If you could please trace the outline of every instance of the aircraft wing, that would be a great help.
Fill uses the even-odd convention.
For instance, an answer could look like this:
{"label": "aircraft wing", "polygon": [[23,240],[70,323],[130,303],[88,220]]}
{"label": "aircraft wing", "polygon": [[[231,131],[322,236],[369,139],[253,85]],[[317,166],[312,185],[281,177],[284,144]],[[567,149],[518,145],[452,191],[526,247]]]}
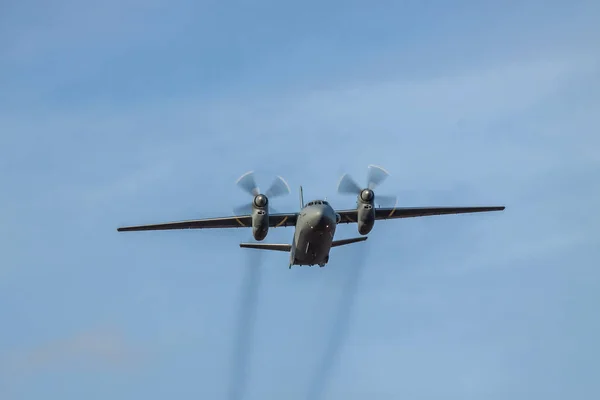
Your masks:
{"label": "aircraft wing", "polygon": [[[497,211],[501,211],[506,208],[503,206],[488,206],[486,207],[406,207],[384,208],[375,208],[375,219],[379,220],[405,218],[441,215],[471,213]],[[341,217],[340,223],[352,223],[357,221],[357,209],[353,209],[349,210],[336,211]]]}
{"label": "aircraft wing", "polygon": [[[144,225],[120,227],[116,230],[120,232],[129,231],[162,230],[187,229],[204,229],[229,228],[252,227],[252,217],[249,215],[242,216],[233,216],[212,218],[181,221]],[[295,225],[297,217],[297,213],[286,213],[282,214],[275,214],[269,215],[269,227],[275,227]]]}

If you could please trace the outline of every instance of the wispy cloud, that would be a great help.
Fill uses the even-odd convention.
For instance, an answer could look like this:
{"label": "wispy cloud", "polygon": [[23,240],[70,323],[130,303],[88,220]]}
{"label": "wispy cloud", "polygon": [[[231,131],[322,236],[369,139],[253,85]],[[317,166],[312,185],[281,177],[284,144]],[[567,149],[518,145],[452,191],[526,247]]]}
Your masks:
{"label": "wispy cloud", "polygon": [[3,359],[2,368],[9,376],[23,377],[32,374],[76,366],[78,368],[107,368],[111,369],[132,367],[139,364],[145,355],[141,351],[141,346],[131,343],[119,330],[109,329],[98,329],[80,333],[69,337],[45,343],[41,346],[26,350],[14,351]]}
{"label": "wispy cloud", "polygon": [[155,160],[147,166],[134,170],[126,175],[119,176],[114,180],[110,180],[104,184],[100,184],[96,183],[83,192],[83,199],[89,207],[105,205],[121,197],[132,196],[136,195],[142,190],[149,188],[165,179],[167,179],[174,173],[172,164],[166,161],[162,162]]}
{"label": "wispy cloud", "polygon": [[[87,393],[108,387],[105,397],[149,398],[171,396],[213,397],[230,383],[229,371],[246,393],[303,398],[316,363],[323,374],[313,380],[315,391],[347,399],[378,392],[387,397],[486,397],[494,387],[512,394],[564,394],[595,387],[582,371],[593,370],[595,320],[589,304],[597,304],[596,269],[591,268],[597,220],[591,211],[599,201],[598,112],[597,4],[554,2],[551,7],[534,3],[497,4],[462,1],[424,7],[417,2],[380,5],[309,2],[296,10],[272,1],[237,7],[216,2],[132,2],[87,5],[66,0],[47,5],[32,1],[8,4],[0,17],[0,127],[0,198],[2,266],[18,266],[3,274],[0,314],[26,316],[32,326],[45,327],[45,313],[58,308],[73,323],[96,313],[113,315],[132,336],[100,329],[52,342],[43,328],[21,337],[28,324],[6,324],[11,341],[0,340],[4,376],[27,377],[18,388],[39,387],[52,369],[76,376],[78,370],[93,368],[98,381],[73,379],[72,385]],[[282,174],[294,189],[304,183],[306,197],[328,197],[336,207],[353,206],[354,198],[335,195],[335,183],[343,171],[362,181],[368,163],[381,164],[393,173],[380,191],[399,195],[401,205],[506,204],[505,213],[380,222],[370,236],[370,253],[352,323],[348,323],[352,289],[338,315],[330,295],[352,276],[347,267],[358,248],[336,250],[329,270],[287,270],[285,255],[268,254],[258,298],[249,283],[236,332],[234,311],[244,267],[236,247],[244,232],[176,232],[123,236],[113,231],[119,223],[221,215],[246,199],[232,183],[241,173],[254,168],[267,175]],[[129,382],[131,393],[111,381],[110,373],[144,357],[138,338],[146,337],[161,355],[161,363],[146,363],[152,376]],[[232,338],[237,344],[237,369],[230,370],[223,360],[231,351]],[[277,200],[277,209],[298,210],[297,195]],[[290,229],[269,232],[269,241],[290,240]],[[320,339],[330,340],[327,354],[315,354]],[[356,235],[355,225],[339,229],[340,236]],[[251,344],[244,327],[258,329]],[[337,339],[352,338],[352,346],[341,347]],[[327,297],[312,293],[321,282]],[[253,380],[244,381],[246,361]],[[250,323],[257,306],[260,324]],[[327,336],[336,317],[338,330]],[[561,375],[553,357],[561,356]]]}
{"label": "wispy cloud", "polygon": [[[221,162],[227,162],[227,154],[248,148],[255,139],[255,134],[239,136],[239,132],[260,132],[260,138],[270,144],[263,149],[264,156],[281,164],[288,164],[276,156],[288,145],[286,132],[300,138],[311,138],[319,131],[326,130],[330,134],[320,138],[321,145],[314,150],[323,154],[343,141],[349,146],[345,151],[348,157],[362,151],[388,165],[399,157],[404,165],[423,165],[412,150],[426,145],[432,158],[441,157],[441,153],[460,144],[481,146],[485,140],[490,151],[456,159],[450,170],[439,168],[431,178],[439,182],[441,175],[448,171],[468,172],[471,177],[478,172],[468,166],[485,158],[488,164],[493,162],[498,173],[515,173],[505,167],[507,150],[519,162],[526,161],[520,157],[535,157],[541,162],[529,164],[523,168],[542,168],[549,163],[559,162],[554,154],[541,152],[542,148],[530,148],[526,151],[511,147],[510,131],[494,133],[493,124],[500,124],[507,118],[518,118],[526,124],[519,115],[533,109],[550,97],[557,95],[572,82],[573,77],[589,71],[590,61],[585,59],[564,60],[513,63],[487,70],[471,71],[465,75],[439,77],[416,81],[395,80],[314,92],[299,92],[295,97],[279,99],[268,93],[248,104],[242,99],[230,101],[190,103],[188,99],[157,108],[132,109],[116,118],[112,116],[96,124],[98,112],[105,114],[108,110],[85,112],[77,116],[66,113],[54,115],[49,123],[58,128],[62,126],[68,131],[87,125],[113,136],[135,133],[129,127],[133,121],[140,121],[135,130],[149,137],[159,136],[164,129],[172,132],[169,141],[150,151],[148,161],[153,163],[158,151],[164,163],[125,171],[111,183],[101,183],[97,191],[132,192],[133,188],[151,184],[153,178],[165,179],[179,173],[200,153],[210,163],[216,161],[216,154],[202,153],[204,137],[219,132],[213,139],[213,146],[227,150]],[[360,139],[368,135],[376,140],[380,137],[390,145],[364,148]],[[541,140],[553,131],[523,133],[523,139],[536,136]],[[125,160],[129,154],[141,155],[132,148],[121,148]],[[113,153],[109,163],[119,159],[118,153]],[[296,151],[302,154],[308,150],[299,145]],[[581,140],[580,136],[570,144],[575,145]],[[173,124],[167,128],[164,120]],[[191,133],[202,130],[200,136]],[[511,178],[518,179],[522,171]],[[407,173],[403,179],[411,179]]]}
{"label": "wispy cloud", "polygon": [[[59,54],[67,53],[76,58],[76,51],[83,51],[91,55],[93,49],[97,53],[101,50],[115,49],[122,50],[149,39],[148,35],[155,40],[174,32],[182,27],[161,25],[160,21],[171,9],[166,1],[150,1],[128,0],[121,2],[110,1],[101,3],[60,0],[51,6],[35,1],[26,1],[12,4],[7,7],[3,20],[5,30],[12,28],[9,42],[5,36],[3,43],[3,58],[24,65]],[[72,33],[78,31],[78,36]]]}

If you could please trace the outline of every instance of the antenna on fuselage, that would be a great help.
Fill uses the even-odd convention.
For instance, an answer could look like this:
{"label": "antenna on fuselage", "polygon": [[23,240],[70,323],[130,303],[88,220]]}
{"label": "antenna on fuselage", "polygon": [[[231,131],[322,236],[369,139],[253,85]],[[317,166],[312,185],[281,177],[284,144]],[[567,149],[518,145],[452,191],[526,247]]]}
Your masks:
{"label": "antenna on fuselage", "polygon": [[300,187],[300,192],[299,190],[300,198],[300,208],[303,209],[304,207],[303,193],[303,189],[301,185]]}

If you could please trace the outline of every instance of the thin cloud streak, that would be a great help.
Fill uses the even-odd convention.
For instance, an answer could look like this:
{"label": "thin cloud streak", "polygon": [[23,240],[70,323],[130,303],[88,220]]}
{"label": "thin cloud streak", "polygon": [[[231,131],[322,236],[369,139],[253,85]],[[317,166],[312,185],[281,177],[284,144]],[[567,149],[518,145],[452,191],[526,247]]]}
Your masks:
{"label": "thin cloud streak", "polygon": [[9,373],[23,376],[46,370],[54,370],[73,363],[90,367],[115,368],[128,367],[141,361],[144,356],[137,347],[128,342],[121,333],[113,330],[94,330],[81,333],[64,339],[60,339],[30,350],[16,353],[6,359],[3,368]]}

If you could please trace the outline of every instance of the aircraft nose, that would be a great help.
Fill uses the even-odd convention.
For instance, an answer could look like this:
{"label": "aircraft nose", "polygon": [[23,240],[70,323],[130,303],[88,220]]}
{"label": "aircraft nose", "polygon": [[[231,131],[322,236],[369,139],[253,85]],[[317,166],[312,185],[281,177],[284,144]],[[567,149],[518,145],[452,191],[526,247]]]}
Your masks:
{"label": "aircraft nose", "polygon": [[324,229],[328,228],[332,225],[332,221],[330,217],[327,212],[324,211],[326,210],[319,210],[315,212],[314,217],[314,228],[320,229]]}

